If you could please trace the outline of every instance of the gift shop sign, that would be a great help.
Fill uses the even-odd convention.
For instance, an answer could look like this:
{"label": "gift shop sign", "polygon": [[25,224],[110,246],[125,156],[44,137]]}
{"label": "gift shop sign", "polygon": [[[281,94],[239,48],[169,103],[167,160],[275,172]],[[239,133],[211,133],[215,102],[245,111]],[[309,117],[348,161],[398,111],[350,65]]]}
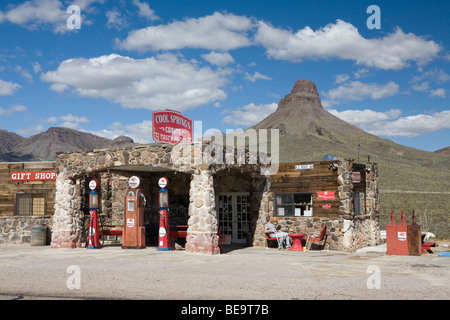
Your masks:
{"label": "gift shop sign", "polygon": [[332,191],[324,191],[322,192],[318,192],[318,200],[334,200],[335,198],[335,193]]}
{"label": "gift shop sign", "polygon": [[55,171],[48,171],[46,172],[11,172],[10,175],[10,181],[39,181],[56,180],[56,176],[57,176]]}
{"label": "gift shop sign", "polygon": [[165,109],[167,110],[153,112],[152,117],[152,137],[155,141],[159,142],[174,143],[188,143],[192,142],[192,134],[193,130],[192,125],[192,120],[183,115],[179,112],[171,110]]}

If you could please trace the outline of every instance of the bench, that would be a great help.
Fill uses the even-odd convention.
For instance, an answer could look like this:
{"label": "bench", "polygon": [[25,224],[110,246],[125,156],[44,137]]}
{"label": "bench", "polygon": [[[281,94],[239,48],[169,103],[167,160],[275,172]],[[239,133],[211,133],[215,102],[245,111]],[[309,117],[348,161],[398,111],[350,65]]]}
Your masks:
{"label": "bench", "polygon": [[171,240],[172,250],[175,250],[175,242],[176,242],[178,238],[186,238],[187,236],[187,228],[190,226],[186,225],[170,225],[169,227],[170,231],[169,233]]}
{"label": "bench", "polygon": [[424,233],[421,234],[421,238],[422,246],[421,244],[422,252],[423,253],[427,252],[429,253],[433,253],[433,250],[432,252],[431,247],[436,247],[436,243],[434,242],[423,242],[426,234]]}
{"label": "bench", "polygon": [[99,237],[111,235],[109,236],[122,236],[123,234],[123,229],[112,229],[110,228],[115,228],[120,227],[118,228],[123,228],[123,225],[107,225],[102,227],[106,227],[109,229],[103,229],[101,226],[99,229]]}
{"label": "bench", "polygon": [[[123,234],[123,229],[110,229],[113,228],[123,228],[123,225],[107,225],[103,226],[99,226],[98,235],[99,233],[99,239],[101,239],[103,235],[104,236],[109,236],[107,235],[114,236],[122,236]],[[86,237],[86,242],[85,247],[88,247],[89,237],[90,236]],[[109,229],[104,229],[105,227]]]}

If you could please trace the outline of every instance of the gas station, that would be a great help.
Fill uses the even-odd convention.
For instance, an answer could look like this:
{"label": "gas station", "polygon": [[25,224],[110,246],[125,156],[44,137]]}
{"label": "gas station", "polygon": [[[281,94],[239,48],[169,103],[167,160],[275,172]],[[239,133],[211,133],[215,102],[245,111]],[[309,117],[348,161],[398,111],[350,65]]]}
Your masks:
{"label": "gas station", "polygon": [[192,141],[192,122],[179,113],[165,110],[159,118],[153,113],[155,123],[153,137],[158,142],[130,147],[57,153],[55,162],[56,186],[51,246],[55,248],[79,248],[100,249],[105,242],[119,244],[125,249],[144,249],[152,246],[161,251],[180,249],[195,253],[222,254],[222,244],[236,244],[265,247],[269,244],[264,228],[267,218],[272,216],[278,221],[282,231],[295,234],[319,232],[326,226],[326,238],[322,245],[328,249],[342,251],[353,251],[366,246],[379,244],[381,240],[379,227],[378,168],[376,163],[357,164],[353,159],[327,159],[302,163],[277,163],[277,159],[259,149],[259,153],[239,145],[225,145],[210,141]]}

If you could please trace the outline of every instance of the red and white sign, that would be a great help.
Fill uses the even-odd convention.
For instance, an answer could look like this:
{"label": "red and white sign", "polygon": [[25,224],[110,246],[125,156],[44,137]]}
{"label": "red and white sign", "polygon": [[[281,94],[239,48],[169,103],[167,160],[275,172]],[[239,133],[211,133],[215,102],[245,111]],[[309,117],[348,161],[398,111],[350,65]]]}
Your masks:
{"label": "red and white sign", "polygon": [[324,209],[331,209],[331,204],[323,204],[322,207]]}
{"label": "red and white sign", "polygon": [[318,192],[318,200],[334,200],[335,198],[334,192],[332,191],[324,191],[322,192]]}
{"label": "red and white sign", "polygon": [[166,187],[168,183],[168,179],[164,177],[163,177],[159,179],[158,184],[160,188],[164,188]]}
{"label": "red and white sign", "polygon": [[352,176],[353,183],[360,183],[361,181],[361,173],[359,172],[354,172],[353,171]]}
{"label": "red and white sign", "polygon": [[192,133],[193,131],[192,120],[187,117],[176,111],[165,109],[167,110],[153,112],[152,117],[152,137],[155,141],[159,142],[174,143],[187,143],[192,142]]}
{"label": "red and white sign", "polygon": [[407,239],[407,232],[398,232],[398,240],[401,241],[406,241]]}
{"label": "red and white sign", "polygon": [[129,182],[129,186],[132,188],[137,188],[140,184],[140,179],[138,177],[134,176],[132,176],[131,178],[130,176]]}
{"label": "red and white sign", "polygon": [[55,171],[50,171],[46,172],[11,172],[10,175],[10,181],[39,181],[56,180],[57,175]]}
{"label": "red and white sign", "polygon": [[89,187],[91,190],[95,190],[98,186],[98,182],[95,180],[91,180],[89,183]]}

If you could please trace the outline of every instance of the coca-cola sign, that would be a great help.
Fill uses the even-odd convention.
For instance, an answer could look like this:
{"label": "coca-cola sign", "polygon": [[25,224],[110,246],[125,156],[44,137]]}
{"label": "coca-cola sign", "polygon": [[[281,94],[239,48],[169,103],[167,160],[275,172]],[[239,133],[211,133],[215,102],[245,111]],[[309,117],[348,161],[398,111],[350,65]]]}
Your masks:
{"label": "coca-cola sign", "polygon": [[176,111],[165,109],[167,110],[153,112],[152,119],[152,139],[158,142],[173,143],[188,143],[192,142],[192,120],[187,117]]}

